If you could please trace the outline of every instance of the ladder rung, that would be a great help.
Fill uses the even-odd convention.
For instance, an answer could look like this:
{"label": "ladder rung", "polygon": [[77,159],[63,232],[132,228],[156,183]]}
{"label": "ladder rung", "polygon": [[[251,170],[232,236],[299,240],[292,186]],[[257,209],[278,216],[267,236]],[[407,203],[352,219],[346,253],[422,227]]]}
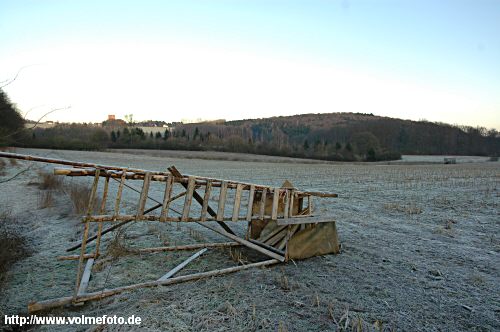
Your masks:
{"label": "ladder rung", "polygon": [[228,185],[228,182],[224,181],[223,181],[221,185],[219,197],[218,210],[216,219],[218,220],[216,221],[223,221],[224,217],[224,211],[226,198]]}

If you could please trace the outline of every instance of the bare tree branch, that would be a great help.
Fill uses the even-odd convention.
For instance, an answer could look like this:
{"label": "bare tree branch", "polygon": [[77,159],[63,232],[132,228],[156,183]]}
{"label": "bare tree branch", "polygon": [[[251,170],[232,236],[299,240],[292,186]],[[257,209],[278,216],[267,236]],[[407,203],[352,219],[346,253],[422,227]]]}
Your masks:
{"label": "bare tree branch", "polygon": [[18,70],[16,74],[12,79],[8,79],[1,82],[0,83],[2,83],[6,82],[4,85],[0,86],[0,89],[2,89],[7,86],[14,82],[20,74],[24,69],[29,67],[38,65],[40,64],[30,64],[32,65],[27,65],[22,67]]}
{"label": "bare tree branch", "polygon": [[36,122],[32,127],[28,128],[23,128],[19,130],[13,132],[9,134],[2,137],[2,139],[4,139],[12,136],[20,132],[27,130],[35,129],[41,121],[44,118],[50,114],[56,111],[62,110],[66,110],[71,108],[71,106],[67,106],[65,107],[57,108],[53,109],[46,113],[41,117]]}

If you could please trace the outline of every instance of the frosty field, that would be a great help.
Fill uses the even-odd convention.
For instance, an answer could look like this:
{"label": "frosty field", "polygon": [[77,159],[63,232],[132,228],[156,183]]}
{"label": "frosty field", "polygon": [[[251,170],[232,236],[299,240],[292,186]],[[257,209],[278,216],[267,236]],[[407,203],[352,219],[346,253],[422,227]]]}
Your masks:
{"label": "frosty field", "polygon": [[[420,163],[418,158],[407,158],[397,164],[304,163],[266,158],[262,162],[197,159],[186,159],[185,155],[170,156],[155,152],[89,152],[17,149],[17,153],[163,171],[173,164],[183,173],[279,186],[287,179],[301,189],[339,193],[339,199],[315,199],[315,210],[336,220],[342,248],[342,254],[325,256],[193,282],[130,292],[75,308],[64,308],[51,311],[52,315],[136,315],[142,318],[141,330],[150,331],[321,331],[356,330],[482,331],[500,330],[500,163],[480,158],[465,160],[455,165]],[[74,286],[77,262],[55,260],[57,256],[66,254],[65,249],[80,239],[81,218],[75,215],[67,190],[56,191],[49,207],[41,208],[40,172],[51,173],[53,165],[20,161],[15,164],[7,162],[1,181],[32,165],[29,169],[11,181],[0,184],[0,213],[5,214],[5,223],[26,238],[32,254],[10,266],[0,290],[0,312],[2,316],[26,312],[28,302],[70,295]],[[95,265],[89,290],[93,291],[156,279],[189,256],[191,252],[136,254],[134,248],[224,240],[196,225],[187,224],[133,223],[103,238],[103,262]],[[236,265],[235,254],[227,249],[213,249],[181,271],[180,275]],[[49,331],[88,330],[110,331],[131,329],[117,326],[37,326],[32,329]],[[91,185],[91,178],[64,178],[64,185]],[[124,190],[124,199],[133,212],[138,193]],[[263,259],[242,249],[242,261]],[[242,233],[244,223],[230,226]],[[161,200],[161,187],[153,190]],[[116,190],[118,184],[112,182],[111,190]]]}

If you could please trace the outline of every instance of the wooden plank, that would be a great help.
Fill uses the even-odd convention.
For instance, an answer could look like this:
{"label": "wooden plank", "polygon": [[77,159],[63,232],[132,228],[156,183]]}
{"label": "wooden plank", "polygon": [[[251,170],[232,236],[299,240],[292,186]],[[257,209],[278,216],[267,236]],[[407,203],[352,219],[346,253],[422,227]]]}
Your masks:
{"label": "wooden plank", "polygon": [[[126,286],[90,293],[83,294],[74,300],[77,302],[83,302],[102,299],[111,296],[135,289],[169,285],[222,275],[248,269],[258,267],[268,266],[279,263],[281,261],[274,259],[222,269],[171,278],[163,281],[155,281]],[[32,302],[28,304],[28,313],[31,314],[38,311],[51,309],[63,306],[72,303],[73,297],[67,297],[59,298],[36,302]]]}
{"label": "wooden plank", "polygon": [[239,217],[240,206],[241,202],[242,188],[243,190],[243,184],[238,184],[236,188],[235,198],[234,202],[232,218],[232,221],[237,221]]}
{"label": "wooden plank", "polygon": [[271,246],[273,246],[275,245],[286,236],[286,231],[287,233],[286,227],[282,229],[282,230],[272,237],[268,239],[265,243]]}
{"label": "wooden plank", "polygon": [[265,213],[266,199],[267,189],[265,188],[263,188],[261,194],[260,206],[259,211],[259,219],[263,220],[264,218]]}
{"label": "wooden plank", "polygon": [[139,201],[139,203],[137,211],[137,217],[140,217],[144,215],[144,211],[146,203],[148,196],[149,186],[150,188],[151,173],[147,172],[145,175]]}
{"label": "wooden plank", "polygon": [[307,224],[321,223],[330,222],[334,222],[331,217],[323,217],[319,216],[321,217],[294,217],[286,219],[279,219],[277,220],[277,224],[281,226],[286,225]]}
{"label": "wooden plank", "polygon": [[241,244],[237,242],[223,242],[219,243],[205,243],[185,245],[157,247],[137,249],[137,252],[146,253],[155,252],[172,251],[193,250],[203,248],[223,248],[236,246],[240,246]]}
{"label": "wooden plank", "polygon": [[159,277],[158,281],[163,281],[169,279],[183,268],[192,261],[201,255],[209,249],[205,248],[204,248],[202,249],[191,256],[173,269],[171,270],[160,278]]}
{"label": "wooden plank", "polygon": [[164,222],[166,219],[168,215],[169,206],[171,201],[171,196],[173,188],[173,177],[170,173],[167,177],[167,180],[165,186],[164,197],[162,205],[162,207],[160,215],[160,221]]}
{"label": "wooden plank", "polygon": [[261,239],[258,240],[264,243],[266,242],[277,234],[282,231],[287,227],[285,226],[281,226],[279,227],[278,227],[273,231],[268,234],[268,235]]}
{"label": "wooden plank", "polygon": [[278,260],[282,262],[285,260],[284,256],[279,255],[273,252],[259,246],[248,241],[238,237],[238,236],[231,234],[222,230],[217,229],[210,226],[206,223],[198,223],[198,224],[215,232],[221,235],[229,238],[245,246],[255,250],[261,253],[270,257]]}
{"label": "wooden plank", "polygon": [[313,209],[312,200],[312,196],[308,195],[307,198],[308,196],[308,214],[312,214],[312,207]]}
{"label": "wooden plank", "polygon": [[193,194],[195,187],[195,177],[190,176],[188,179],[188,186],[186,192],[186,196],[184,204],[182,216],[181,220],[188,220],[189,216],[190,209],[193,196]]}
{"label": "wooden plank", "polygon": [[272,205],[271,219],[274,220],[276,220],[278,215],[278,211],[279,199],[280,192],[279,188],[274,188],[273,198]]}
{"label": "wooden plank", "polygon": [[283,217],[286,219],[287,218],[289,218],[290,202],[290,194],[291,194],[290,190],[287,189],[285,192],[285,200],[284,213]]}
{"label": "wooden plank", "polygon": [[[106,204],[108,192],[110,178],[106,176],[105,182],[101,204],[99,212],[100,214],[104,214],[106,211]],[[99,222],[97,234],[97,239],[95,249],[95,257],[98,257],[99,255],[100,246],[102,233],[103,224]]]}
{"label": "wooden plank", "polygon": [[119,213],[119,211],[121,199],[124,183],[126,180],[126,170],[123,170],[121,178],[118,189],[116,198],[115,203],[114,215],[117,216]]}
{"label": "wooden plank", "polygon": [[204,222],[205,220],[206,222],[207,214],[207,210],[209,206],[208,204],[209,204],[210,197],[212,185],[212,180],[208,180],[206,185],[205,187],[205,191],[203,199],[202,208],[200,217],[200,221]]}
{"label": "wooden plank", "polygon": [[294,206],[295,196],[296,194],[294,190],[292,190],[290,194],[290,201],[289,212],[288,216],[289,218],[293,216],[294,212]]}
{"label": "wooden plank", "polygon": [[247,221],[251,221],[253,212],[253,206],[255,190],[255,186],[253,185],[251,185],[249,191],[249,196],[247,208],[247,212],[246,219]]}
{"label": "wooden plank", "polygon": [[80,286],[84,258],[89,230],[89,223],[88,219],[91,215],[94,209],[95,200],[98,186],[100,171],[101,170],[97,169],[94,178],[94,180],[89,199],[87,211],[87,215],[85,223],[81,245],[79,261],[76,278],[75,287],[73,298],[76,298],[78,294],[78,290]]}
{"label": "wooden plank", "polygon": [[94,262],[94,258],[91,258],[87,260],[87,261],[83,275],[81,279],[80,285],[77,294],[80,295],[85,294],[90,280],[91,272]]}
{"label": "wooden plank", "polygon": [[287,229],[287,234],[281,241],[277,246],[277,248],[281,250],[285,248],[289,240],[298,229],[299,229],[300,225],[289,225],[289,227]]}
{"label": "wooden plank", "polygon": [[224,219],[224,212],[226,200],[228,184],[225,180],[221,186],[219,195],[218,208],[217,215],[216,217],[217,221],[223,221]]}

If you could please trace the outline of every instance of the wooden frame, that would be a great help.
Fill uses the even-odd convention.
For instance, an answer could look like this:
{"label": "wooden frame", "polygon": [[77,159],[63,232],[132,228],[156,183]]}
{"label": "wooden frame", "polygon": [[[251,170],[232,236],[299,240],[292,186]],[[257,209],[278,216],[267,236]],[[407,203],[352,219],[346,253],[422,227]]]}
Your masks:
{"label": "wooden frame", "polygon": [[[187,175],[183,175],[173,166],[168,168],[168,172],[160,172],[68,161],[0,152],[0,157],[12,158],[68,165],[74,168],[54,168],[54,174],[69,176],[90,176],[94,178],[86,214],[82,221],[83,225],[82,241],[66,250],[71,251],[80,248],[80,253],[76,255],[59,256],[64,260],[78,260],[73,296],[30,303],[28,307],[30,313],[69,304],[80,305],[84,302],[99,299],[139,288],[167,285],[234,272],[250,268],[270,265],[289,260],[288,242],[303,225],[330,222],[331,218],[312,217],[312,196],[327,197],[337,197],[336,194],[320,192],[300,191],[290,186],[282,188],[235,181]],[[102,236],[130,222],[145,222],[194,222],[230,240],[232,242],[192,244],[166,247],[141,248],[136,250],[141,253],[200,249],[198,252],[157,280],[93,293],[87,292],[93,266],[99,259]],[[223,248],[233,246],[243,246],[267,256],[269,260],[223,269],[177,277],[172,277],[185,266],[211,248]],[[137,191],[139,195],[136,214],[120,214],[123,187]],[[255,225],[272,222],[277,223],[277,228],[265,237],[257,239],[250,236]],[[108,198],[110,178],[116,180],[118,184],[112,213],[106,215],[106,203]],[[164,197],[160,202],[149,195],[150,186],[154,181],[165,182]],[[239,236],[227,225],[225,221],[234,222],[244,221],[248,223],[248,228],[244,238]],[[98,214],[94,214],[94,206],[98,193],[99,180],[105,178]],[[217,209],[210,207],[210,198],[214,188],[218,188]],[[183,197],[182,211],[176,211],[171,207],[171,203]],[[142,181],[142,187],[140,191],[126,184],[128,180]],[[97,234],[90,236],[90,223],[98,222]],[[193,200],[199,204],[201,212],[196,216],[192,210]],[[174,186],[181,186],[186,190],[173,196]],[[95,240],[96,244],[92,252],[87,252],[87,244]],[[148,199],[158,203],[147,210],[146,204]],[[203,197],[196,191],[200,188],[204,188]],[[228,199],[230,191],[234,191],[234,199]],[[243,215],[240,214],[242,203],[246,208]],[[104,223],[112,223],[110,227],[103,229]],[[220,228],[208,223],[211,221],[216,222]],[[178,216],[169,215],[169,211],[176,212]],[[301,206],[307,197],[307,207]],[[159,214],[151,214],[159,209]],[[241,198],[248,197],[248,202]]]}

